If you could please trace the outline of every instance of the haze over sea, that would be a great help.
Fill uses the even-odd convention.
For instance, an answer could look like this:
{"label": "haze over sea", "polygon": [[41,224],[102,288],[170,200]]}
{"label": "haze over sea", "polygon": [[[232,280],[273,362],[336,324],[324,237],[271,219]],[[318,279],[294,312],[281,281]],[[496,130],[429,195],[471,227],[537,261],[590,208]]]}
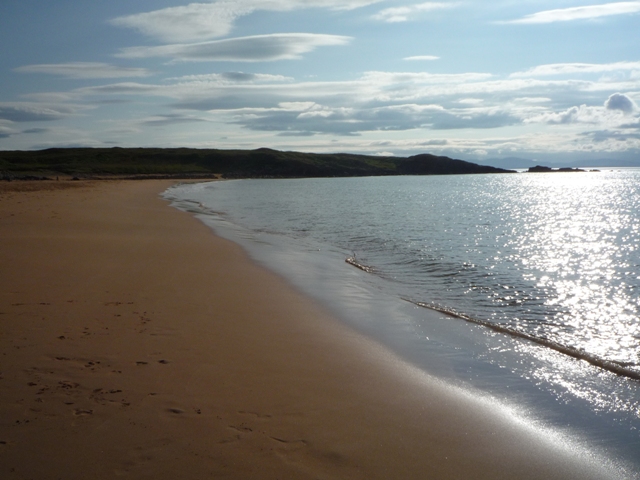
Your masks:
{"label": "haze over sea", "polygon": [[640,168],[584,173],[514,174],[229,181],[172,187],[166,194],[178,208],[194,212],[218,233],[243,245],[254,258],[281,274],[305,292],[324,303],[345,322],[380,341],[418,367],[446,381],[494,399],[505,408],[558,435],[573,439],[617,463],[625,464],[630,479],[640,475]]}

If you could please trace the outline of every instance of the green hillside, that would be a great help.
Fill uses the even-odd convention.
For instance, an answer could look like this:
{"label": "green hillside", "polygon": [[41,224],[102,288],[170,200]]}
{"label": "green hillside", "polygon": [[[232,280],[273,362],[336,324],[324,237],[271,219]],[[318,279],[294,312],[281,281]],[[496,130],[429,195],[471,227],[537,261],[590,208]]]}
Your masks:
{"label": "green hillside", "polygon": [[263,148],[255,150],[225,150],[177,148],[173,149],[149,148],[60,148],[37,151],[0,151],[0,171],[3,177],[23,175],[50,175],[63,174],[81,176],[104,175],[166,175],[170,176],[219,174],[225,177],[323,177],[346,176],[415,175],[444,174],[497,173],[508,171],[488,166],[483,166],[446,157],[424,154],[405,158],[372,156],[348,154],[318,154],[295,152],[284,152]]}

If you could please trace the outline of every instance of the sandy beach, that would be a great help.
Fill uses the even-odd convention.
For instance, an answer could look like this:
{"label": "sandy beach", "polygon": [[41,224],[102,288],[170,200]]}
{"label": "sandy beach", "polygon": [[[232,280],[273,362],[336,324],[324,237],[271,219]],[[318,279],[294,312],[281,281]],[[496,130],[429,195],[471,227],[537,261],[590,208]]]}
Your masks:
{"label": "sandy beach", "polygon": [[101,479],[121,477],[140,479],[253,478],[276,479],[588,479],[617,478],[598,462],[547,433],[537,431],[497,405],[443,384],[404,362],[378,344],[345,326],[278,276],[252,263],[238,246],[220,238],[194,218],[171,207],[159,196],[173,181],[134,181],[6,183],[0,187],[0,478],[10,479]]}

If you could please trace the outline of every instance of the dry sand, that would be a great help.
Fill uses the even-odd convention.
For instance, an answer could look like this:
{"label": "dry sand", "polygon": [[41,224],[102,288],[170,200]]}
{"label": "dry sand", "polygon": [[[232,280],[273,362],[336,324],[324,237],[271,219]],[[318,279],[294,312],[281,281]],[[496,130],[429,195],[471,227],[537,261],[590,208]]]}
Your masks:
{"label": "dry sand", "polygon": [[239,247],[218,237],[191,216],[171,208],[157,195],[171,184],[165,181],[108,181],[94,183],[66,182],[3,184],[0,197],[0,479],[98,479],[120,477],[158,479],[248,478],[469,479],[537,479],[606,478],[594,463],[514,420],[497,406],[474,399],[429,378],[368,339],[347,328],[273,274],[251,263]]}

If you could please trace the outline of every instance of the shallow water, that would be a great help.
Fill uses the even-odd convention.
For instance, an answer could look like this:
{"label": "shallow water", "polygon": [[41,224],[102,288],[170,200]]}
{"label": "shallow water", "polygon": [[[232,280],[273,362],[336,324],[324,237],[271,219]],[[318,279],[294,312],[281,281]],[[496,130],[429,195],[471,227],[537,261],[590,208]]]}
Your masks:
{"label": "shallow water", "polygon": [[167,193],[177,207],[195,212],[217,232],[242,244],[253,256],[323,302],[348,323],[377,338],[415,364],[433,374],[484,393],[514,406],[536,421],[575,436],[615,460],[630,463],[630,472],[640,472],[640,381],[632,379],[640,374],[640,170],[575,173],[230,181],[177,187]]}

